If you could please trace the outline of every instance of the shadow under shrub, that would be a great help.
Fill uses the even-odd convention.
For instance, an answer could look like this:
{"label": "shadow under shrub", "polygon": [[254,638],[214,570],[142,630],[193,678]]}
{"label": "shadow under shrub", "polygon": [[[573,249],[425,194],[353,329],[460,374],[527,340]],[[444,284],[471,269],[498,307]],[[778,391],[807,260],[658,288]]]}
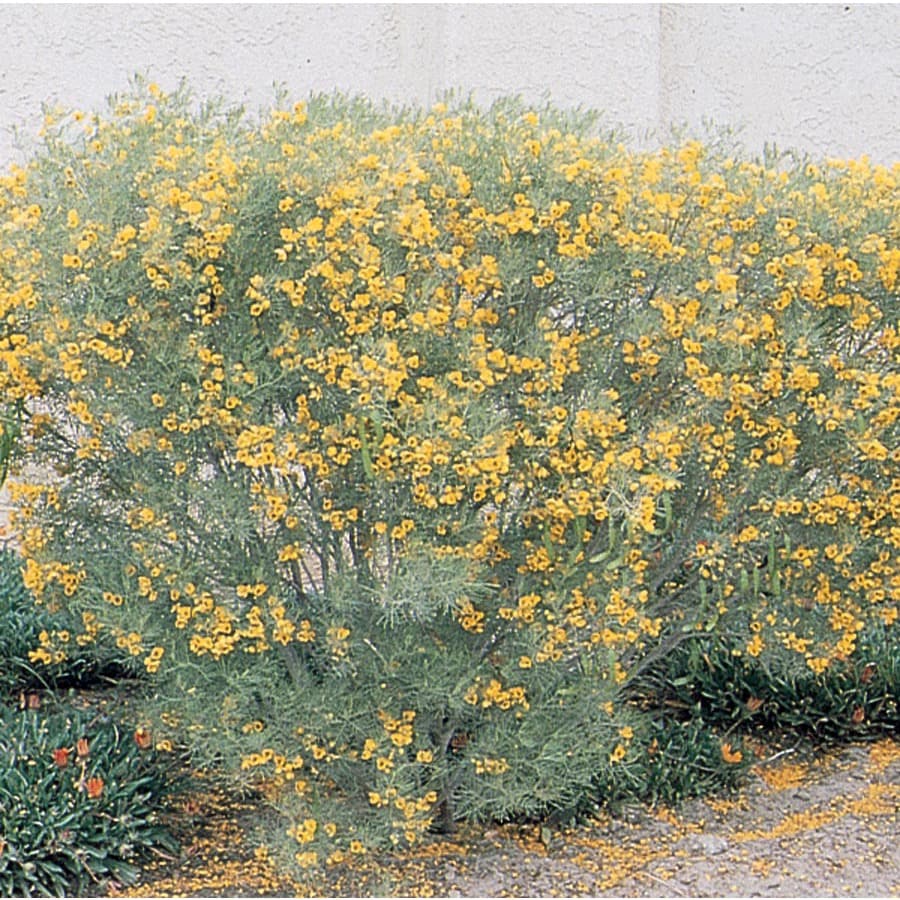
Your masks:
{"label": "shadow under shrub", "polygon": [[[674,763],[706,784],[701,761],[716,754],[699,736],[692,771],[690,725],[656,737],[674,753],[647,760],[653,718],[627,701],[688,636],[729,634],[729,653],[771,672],[776,657],[816,676],[860,661],[861,634],[876,626],[892,641],[897,617],[898,215],[897,171],[863,161],[746,160],[715,139],[642,153],[598,136],[594,117],[502,101],[485,111],[467,102],[398,111],[336,96],[279,104],[260,120],[141,84],[104,114],[52,120],[30,163],[0,184],[0,290],[8,331],[1,385],[12,402],[24,398],[22,461],[13,483],[26,586],[81,618],[85,640],[105,638],[145,668],[159,697],[160,724],[241,781],[259,785],[292,822],[286,839],[299,865],[341,860],[374,846],[406,845],[459,820],[551,815]],[[714,768],[726,781],[744,758],[725,740]]]}

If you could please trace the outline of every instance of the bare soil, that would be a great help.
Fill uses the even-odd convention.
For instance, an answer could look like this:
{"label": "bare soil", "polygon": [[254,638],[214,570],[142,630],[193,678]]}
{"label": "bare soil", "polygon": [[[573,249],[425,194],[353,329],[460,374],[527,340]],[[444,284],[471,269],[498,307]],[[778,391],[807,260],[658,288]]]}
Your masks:
{"label": "bare soil", "polygon": [[179,827],[186,849],[179,860],[161,858],[145,869],[141,880],[130,888],[110,891],[110,896],[245,896],[360,896],[531,897],[578,896],[657,897],[838,897],[843,896],[900,897],[900,741],[886,738],[867,744],[854,744],[826,753],[793,748],[767,754],[763,747],[748,784],[734,798],[689,801],[678,810],[634,808],[568,830],[510,827],[467,831],[400,856],[367,857],[324,875],[297,882],[280,873],[272,857],[255,847],[249,835],[260,820],[260,810],[211,791],[187,801]]}
{"label": "bare soil", "polygon": [[833,756],[804,761],[785,756],[770,766],[758,765],[752,781],[734,801],[691,801],[676,814],[666,810],[636,810],[618,819],[609,819],[551,840],[549,848],[515,846],[502,841],[460,871],[448,893],[463,896],[499,895],[673,897],[900,896],[900,849],[897,826],[900,807],[900,747],[892,741],[870,746],[852,746]]}

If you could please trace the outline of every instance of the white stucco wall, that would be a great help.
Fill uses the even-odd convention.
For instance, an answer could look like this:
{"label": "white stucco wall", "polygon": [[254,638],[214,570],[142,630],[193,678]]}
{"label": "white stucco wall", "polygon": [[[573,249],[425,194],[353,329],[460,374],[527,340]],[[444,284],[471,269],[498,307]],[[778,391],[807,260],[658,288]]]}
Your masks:
{"label": "white stucco wall", "polygon": [[660,121],[700,122],[705,115],[717,122],[743,126],[745,141],[756,150],[766,141],[832,156],[857,156],[866,153],[883,162],[900,161],[900,5],[810,4],[734,6],[708,8],[694,5],[661,7],[663,51]]}
{"label": "white stucco wall", "polygon": [[198,95],[219,94],[255,107],[267,105],[278,82],[299,99],[312,91],[339,89],[397,101],[432,102],[444,89],[459,88],[485,102],[509,93],[602,109],[610,125],[625,125],[635,142],[645,143],[679,122],[698,132],[704,119],[739,128],[744,145],[755,154],[769,141],[835,157],[866,154],[883,163],[900,159],[897,112],[900,107],[900,4],[755,5],[575,4],[312,5],[306,3],[275,5],[0,5],[0,166],[18,156],[9,128],[16,126],[32,136],[40,125],[42,101],[59,102],[67,107],[98,108],[108,94],[125,89],[129,75],[140,71],[169,89],[185,76]]}

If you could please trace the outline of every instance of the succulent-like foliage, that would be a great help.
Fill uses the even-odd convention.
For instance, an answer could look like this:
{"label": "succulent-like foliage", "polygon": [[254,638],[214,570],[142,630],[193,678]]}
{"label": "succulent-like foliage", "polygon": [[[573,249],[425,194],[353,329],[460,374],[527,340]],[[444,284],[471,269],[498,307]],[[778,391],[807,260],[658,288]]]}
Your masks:
{"label": "succulent-like foliage", "polygon": [[111,721],[68,710],[49,714],[30,709],[14,711],[0,705],[0,888],[5,896],[71,896],[111,878],[127,883],[136,873],[135,862],[152,847],[178,848],[157,817],[161,799],[169,786],[168,767],[158,761],[147,732],[124,730]]}

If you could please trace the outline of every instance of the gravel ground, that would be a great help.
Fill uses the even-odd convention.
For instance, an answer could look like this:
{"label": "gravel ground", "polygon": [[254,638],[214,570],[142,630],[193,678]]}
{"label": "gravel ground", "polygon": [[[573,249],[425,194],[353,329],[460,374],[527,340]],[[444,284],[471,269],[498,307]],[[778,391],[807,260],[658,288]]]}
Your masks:
{"label": "gravel ground", "polygon": [[850,745],[828,754],[784,751],[756,764],[746,787],[734,798],[689,801],[678,810],[636,808],[564,831],[506,827],[462,834],[449,841],[436,842],[403,857],[365,858],[350,868],[330,872],[327,881],[296,882],[282,876],[266,853],[254,851],[247,830],[260,820],[252,805],[232,804],[222,797],[196,809],[195,828],[181,860],[160,860],[139,883],[112,896],[244,896],[279,896],[608,897],[900,897],[900,741],[886,738],[874,743]]}
{"label": "gravel ground", "polygon": [[558,836],[548,848],[495,838],[493,847],[473,856],[453,873],[449,862],[444,870],[446,893],[452,896],[554,896],[695,897],[900,896],[900,844],[897,839],[900,804],[900,744],[890,740],[867,746],[851,746],[834,755],[801,761],[789,754],[768,765],[757,765],[750,785],[733,801],[691,801],[676,814],[666,811],[638,811]]}

